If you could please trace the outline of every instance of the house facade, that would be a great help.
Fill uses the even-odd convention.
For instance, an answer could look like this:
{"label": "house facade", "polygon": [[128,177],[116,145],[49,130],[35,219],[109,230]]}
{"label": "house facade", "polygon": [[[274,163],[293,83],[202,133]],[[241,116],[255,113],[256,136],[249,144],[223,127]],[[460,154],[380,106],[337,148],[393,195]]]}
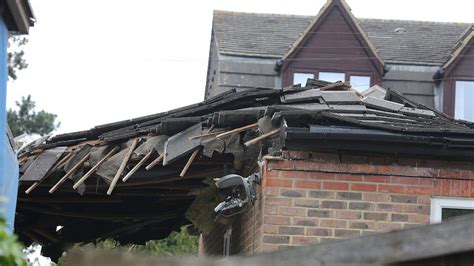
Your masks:
{"label": "house facade", "polygon": [[0,5],[1,10],[0,29],[0,59],[3,63],[0,66],[0,130],[1,134],[0,141],[0,217],[5,219],[8,231],[12,232],[13,228],[16,206],[16,202],[18,187],[18,162],[13,147],[13,138],[7,124],[6,103],[7,83],[8,75],[7,64],[8,56],[7,51],[9,34],[27,34],[30,26],[34,24],[34,17],[28,1],[3,1]]}
{"label": "house facade", "polygon": [[473,25],[468,23],[449,23],[355,18],[344,0],[329,0],[315,17],[303,16],[214,11],[205,99],[233,88],[240,90],[256,87],[280,88],[300,83],[304,84],[307,78],[316,78],[333,82],[340,80],[350,82],[355,89],[362,91],[374,85],[378,85],[398,91],[410,99],[441,111],[459,119],[474,121],[474,110],[466,103],[474,92],[473,49]]}

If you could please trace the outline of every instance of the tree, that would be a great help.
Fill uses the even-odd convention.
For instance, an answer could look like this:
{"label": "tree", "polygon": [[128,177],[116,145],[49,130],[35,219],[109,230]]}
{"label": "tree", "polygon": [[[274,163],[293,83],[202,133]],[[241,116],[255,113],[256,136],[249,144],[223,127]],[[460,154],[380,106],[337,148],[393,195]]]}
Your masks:
{"label": "tree", "polygon": [[8,77],[16,81],[17,77],[17,71],[24,69],[28,67],[28,65],[23,57],[24,57],[24,52],[21,47],[28,43],[28,39],[26,37],[12,36],[9,38],[8,61]]}
{"label": "tree", "polygon": [[[26,97],[22,97],[21,102],[15,102],[19,110],[8,110],[7,117],[8,123],[14,136],[20,135],[24,133],[30,134],[35,133],[42,135],[42,136],[50,133],[54,130],[59,127],[59,123],[55,122],[57,115],[43,111],[43,110],[37,113],[35,111],[35,103],[31,98],[31,94]],[[28,67],[28,65],[24,57],[24,52],[22,47],[28,43],[28,39],[26,37],[12,36],[9,38],[8,61],[8,75],[10,79],[15,80],[17,79],[17,72]]]}
{"label": "tree", "polygon": [[21,102],[16,101],[16,105],[18,108],[18,110],[9,109],[7,113],[7,120],[13,135],[16,136],[26,133],[29,134],[36,133],[42,136],[50,133],[59,127],[60,123],[55,122],[57,115],[42,110],[39,112],[35,112],[35,102],[32,100],[30,94],[26,97],[22,97]]}

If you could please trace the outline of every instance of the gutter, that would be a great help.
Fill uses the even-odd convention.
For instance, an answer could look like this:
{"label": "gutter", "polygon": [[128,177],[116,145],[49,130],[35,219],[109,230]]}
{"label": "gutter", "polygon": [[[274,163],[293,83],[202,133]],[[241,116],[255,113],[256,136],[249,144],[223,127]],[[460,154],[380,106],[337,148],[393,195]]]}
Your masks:
{"label": "gutter", "polygon": [[290,150],[313,151],[313,150],[338,151],[350,151],[418,155],[433,157],[453,157],[457,158],[474,157],[474,142],[473,138],[431,136],[421,135],[393,133],[380,130],[366,129],[347,127],[341,127],[310,125],[310,128],[303,128],[289,127],[283,128],[283,147]]}

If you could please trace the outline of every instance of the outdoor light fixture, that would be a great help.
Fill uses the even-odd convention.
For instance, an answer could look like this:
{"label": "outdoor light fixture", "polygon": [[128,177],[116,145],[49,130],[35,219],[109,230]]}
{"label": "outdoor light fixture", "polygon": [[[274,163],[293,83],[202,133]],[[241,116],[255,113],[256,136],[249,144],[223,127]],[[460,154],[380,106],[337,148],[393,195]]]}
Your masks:
{"label": "outdoor light fixture", "polygon": [[253,174],[246,178],[235,174],[230,174],[219,178],[216,182],[216,186],[218,189],[219,196],[222,201],[214,208],[215,221],[226,220],[220,218],[228,218],[236,215],[246,210],[256,202],[256,192],[255,185],[260,183],[260,178],[259,174]]}

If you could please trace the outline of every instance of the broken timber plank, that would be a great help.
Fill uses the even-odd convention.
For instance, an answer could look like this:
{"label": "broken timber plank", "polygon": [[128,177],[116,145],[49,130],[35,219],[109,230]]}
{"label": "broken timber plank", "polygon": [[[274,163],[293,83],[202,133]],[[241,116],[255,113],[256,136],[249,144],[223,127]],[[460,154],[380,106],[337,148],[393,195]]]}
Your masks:
{"label": "broken timber plank", "polygon": [[280,132],[280,128],[273,130],[267,133],[263,134],[260,136],[246,142],[245,143],[244,145],[247,146],[249,146],[257,143],[262,140],[277,134]]}
{"label": "broken timber plank", "polygon": [[162,161],[164,156],[163,155],[159,155],[157,158],[148,165],[147,165],[145,169],[148,171],[150,170]]}
{"label": "broken timber plank", "polygon": [[192,154],[188,160],[185,166],[181,172],[180,175],[180,177],[184,177],[186,173],[190,167],[192,163],[198,154],[200,150],[200,148],[197,148]]}
{"label": "broken timber plank", "polygon": [[[195,159],[201,149],[202,148],[197,148],[192,154],[188,160],[185,166],[181,172],[180,175],[180,177],[184,177],[192,163]],[[206,134],[207,134],[211,133],[214,129],[214,125],[211,125],[207,131]]]}
{"label": "broken timber plank", "polygon": [[148,160],[151,155],[153,151],[153,149],[152,149],[137,163],[138,164],[134,166],[130,171],[122,180],[124,182],[126,182],[141,166]]}
{"label": "broken timber plank", "polygon": [[112,192],[120,176],[124,170],[130,158],[138,143],[139,138],[135,138],[132,143],[119,168],[110,185],[108,190],[107,191],[107,195],[111,195]]}
{"label": "broken timber plank", "polygon": [[108,153],[98,162],[82,177],[73,185],[73,189],[77,189],[80,185],[84,183],[86,179],[96,171],[102,164],[106,160],[118,150],[119,148],[120,147],[116,146]]}
{"label": "broken timber plank", "polygon": [[258,127],[258,123],[253,123],[255,124],[252,124],[242,127],[231,130],[217,135],[216,138],[219,139],[238,133],[243,132],[248,130],[253,129]]}
{"label": "broken timber plank", "polygon": [[49,191],[50,194],[54,193],[59,187],[62,183],[64,183],[66,179],[72,175],[90,156],[91,152],[90,152],[80,160],[77,164],[73,166],[73,168],[60,179]]}
{"label": "broken timber plank", "polygon": [[25,189],[25,194],[28,194],[32,192],[30,191],[33,191],[40,183],[41,182],[37,182],[33,183],[26,191]]}

